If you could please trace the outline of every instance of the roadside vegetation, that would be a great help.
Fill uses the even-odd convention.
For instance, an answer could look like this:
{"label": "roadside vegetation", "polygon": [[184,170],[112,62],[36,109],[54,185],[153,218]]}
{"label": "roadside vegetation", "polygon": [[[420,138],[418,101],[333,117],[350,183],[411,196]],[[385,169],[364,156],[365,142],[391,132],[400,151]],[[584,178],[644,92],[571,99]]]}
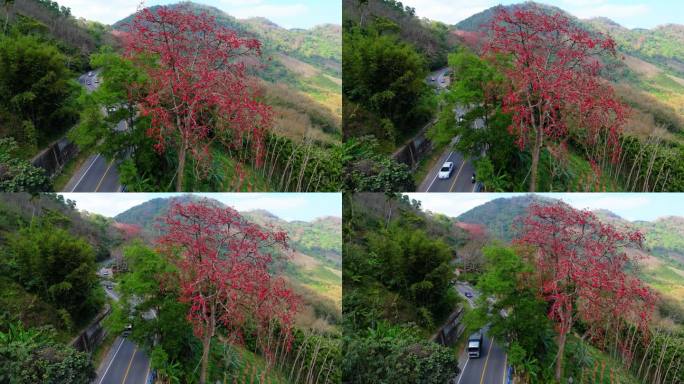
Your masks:
{"label": "roadside vegetation", "polygon": [[344,349],[343,378],[346,383],[387,382],[406,383],[444,383],[456,376],[459,370],[456,352],[429,339],[435,333],[460,300],[451,283],[455,277],[451,266],[452,246],[465,238],[463,233],[435,220],[420,210],[419,203],[404,196],[362,193],[344,196],[344,250],[343,279]]}

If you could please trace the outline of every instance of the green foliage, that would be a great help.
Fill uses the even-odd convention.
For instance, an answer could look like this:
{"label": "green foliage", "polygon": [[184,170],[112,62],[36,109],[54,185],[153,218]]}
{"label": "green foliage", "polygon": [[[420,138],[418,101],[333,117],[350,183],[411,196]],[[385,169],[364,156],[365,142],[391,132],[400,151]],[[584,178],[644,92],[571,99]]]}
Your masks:
{"label": "green foliage", "polygon": [[[538,359],[544,362],[544,368],[553,360],[554,334],[551,324],[546,315],[546,303],[537,297],[536,290],[527,280],[534,269],[511,249],[497,246],[490,246],[483,249],[483,253],[486,260],[486,271],[479,277],[477,286],[481,293],[473,316],[485,321],[480,326],[490,323],[489,334],[500,340],[505,340],[510,343],[508,347],[514,357],[511,362],[519,372],[529,368],[530,375],[535,375],[537,366],[532,365],[532,359]],[[496,298],[493,302],[486,299],[490,297]]]}
{"label": "green foliage", "polygon": [[451,310],[457,301],[450,283],[454,276],[450,262],[453,256],[443,224],[420,212],[420,203],[389,194],[356,194],[345,201],[344,261],[343,266],[343,303],[345,339],[344,381],[351,383],[375,382],[384,383],[444,383],[458,371],[456,354],[446,348],[425,339]]}
{"label": "green foliage", "polygon": [[92,246],[82,239],[76,238],[64,229],[54,226],[63,216],[55,212],[53,217],[48,216],[42,217],[40,221],[9,235],[7,241],[7,256],[3,261],[9,268],[11,276],[29,292],[37,294],[41,299],[57,308],[63,308],[75,323],[81,323],[96,313],[103,303],[103,293],[97,282],[95,258]]}
{"label": "green foliage", "polygon": [[55,46],[32,35],[20,36],[0,36],[0,71],[0,121],[5,113],[14,116],[14,125],[2,128],[5,136],[14,136],[20,144],[33,148],[38,144],[61,133],[77,120],[75,97],[80,92],[80,88],[72,79],[72,74],[65,64],[66,58]]}
{"label": "green foliage", "polygon": [[52,190],[52,185],[50,179],[45,175],[45,171],[41,168],[33,166],[29,161],[19,158],[19,149],[16,142],[12,137],[7,138],[0,138],[0,191],[5,192],[26,192],[35,193],[48,191]]}
{"label": "green foliage", "polygon": [[55,342],[53,333],[45,329],[24,329],[20,324],[10,323],[0,328],[0,382],[11,384],[31,384],[35,383],[58,384],[64,383],[81,384],[86,384],[95,378],[95,370],[88,354],[76,351],[74,348]]}
{"label": "green foliage", "polygon": [[345,357],[343,361],[343,375],[345,383],[385,383],[408,384],[442,384],[452,379],[459,371],[456,354],[448,348],[423,339],[418,332],[408,327],[392,326],[386,323],[379,323],[376,327],[365,332],[347,336],[345,340]]}
{"label": "green foliage", "polygon": [[[427,74],[427,68],[424,59],[409,45],[403,42],[397,36],[383,34],[374,27],[364,28],[345,28],[343,36],[343,68],[344,74],[343,93],[349,100],[363,105],[381,118],[389,119],[396,130],[392,136],[404,136],[409,132],[413,132],[423,122],[427,121],[433,112],[416,106],[424,105],[421,99],[429,96],[430,91],[424,81]],[[377,132],[376,137],[384,137],[383,132]],[[354,132],[345,132],[346,135],[355,136]]]}
{"label": "green foliage", "polygon": [[[129,337],[153,351],[153,363],[165,370],[167,375],[174,375],[183,381],[188,377],[193,377],[192,370],[199,359],[198,353],[201,349],[199,342],[193,335],[190,323],[186,321],[188,306],[178,301],[178,294],[175,290],[176,286],[170,277],[175,268],[161,256],[141,243],[135,243],[124,248],[124,258],[129,272],[121,275],[116,289],[120,296],[120,300],[114,304],[112,313],[106,321],[106,326],[111,332],[120,333],[128,323],[132,325],[132,333]],[[154,311],[157,316],[150,316],[150,311]]]}
{"label": "green foliage", "polygon": [[350,191],[382,192],[393,191],[410,191],[415,189],[414,181],[407,165],[398,163],[391,158],[377,151],[378,145],[376,140],[367,138],[360,139],[348,139],[343,145],[344,151],[345,173],[343,181],[343,190]]}

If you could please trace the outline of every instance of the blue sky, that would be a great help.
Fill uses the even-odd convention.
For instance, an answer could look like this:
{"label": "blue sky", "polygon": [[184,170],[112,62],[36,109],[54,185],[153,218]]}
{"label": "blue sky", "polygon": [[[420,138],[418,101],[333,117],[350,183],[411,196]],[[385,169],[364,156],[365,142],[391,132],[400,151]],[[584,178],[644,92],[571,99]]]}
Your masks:
{"label": "blue sky", "polygon": [[[309,28],[313,26],[326,23],[341,24],[341,0],[194,0],[194,2],[216,7],[235,17],[244,18],[260,16],[265,17],[286,28]],[[70,7],[74,16],[111,24],[135,12],[141,0],[56,0],[61,5]],[[179,3],[182,0],[145,0],[145,6]]]}
{"label": "blue sky", "polygon": [[[342,198],[340,193],[198,193],[194,195],[204,196],[218,200],[240,211],[248,211],[258,209],[264,209],[287,221],[299,220],[310,221],[320,217],[329,216],[342,217]],[[78,209],[100,214],[107,217],[112,217],[130,208],[155,198],[165,198],[183,194],[159,193],[121,193],[117,194],[99,193],[61,193],[66,198],[76,201]]]}
{"label": "blue sky", "polygon": [[[561,8],[580,18],[587,18],[599,16],[608,17],[628,28],[652,28],[658,25],[670,23],[684,24],[684,1],[680,0],[536,0],[538,2],[556,6]],[[419,16],[441,21],[450,24],[454,24],[474,14],[501,3],[505,5],[524,2],[520,0],[404,0],[403,3],[416,8],[416,12]]]}
{"label": "blue sky", "polygon": [[[607,209],[630,221],[640,220],[651,221],[661,217],[672,216],[684,216],[684,193],[598,193],[540,193],[540,195],[562,200],[578,209]],[[475,207],[497,198],[526,195],[522,193],[461,194],[449,193],[415,193],[408,195],[413,199],[421,201],[424,209],[455,217]]]}

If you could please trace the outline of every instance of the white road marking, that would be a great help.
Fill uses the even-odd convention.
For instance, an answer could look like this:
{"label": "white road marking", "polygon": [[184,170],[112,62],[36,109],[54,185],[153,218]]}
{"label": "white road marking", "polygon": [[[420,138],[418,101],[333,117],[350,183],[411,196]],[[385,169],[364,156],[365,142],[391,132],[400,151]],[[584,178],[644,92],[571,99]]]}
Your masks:
{"label": "white road marking", "polygon": [[105,378],[108,371],[112,364],[122,345],[123,345],[124,339],[122,338],[119,346],[115,352],[114,356],[111,358],[109,363],[102,377],[98,383],[99,384],[101,384],[104,379]]}
{"label": "white road marking", "polygon": [[469,360],[469,356],[461,372],[460,376],[459,374],[459,379],[457,383],[458,384],[460,384],[461,380],[466,369],[468,363],[470,359]]}
{"label": "white road marking", "polygon": [[91,163],[90,165],[83,174],[76,184],[72,189],[70,192],[74,192],[75,190],[82,181],[89,171],[94,164],[100,156],[99,153]]}

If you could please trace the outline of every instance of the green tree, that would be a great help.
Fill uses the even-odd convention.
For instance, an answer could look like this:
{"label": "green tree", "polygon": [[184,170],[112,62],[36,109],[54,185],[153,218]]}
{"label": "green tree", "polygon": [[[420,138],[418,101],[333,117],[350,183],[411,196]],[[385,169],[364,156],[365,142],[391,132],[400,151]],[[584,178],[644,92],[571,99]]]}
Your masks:
{"label": "green tree", "polygon": [[457,356],[451,349],[426,340],[414,329],[407,327],[393,326],[381,321],[375,328],[345,338],[345,356],[342,367],[344,382],[352,384],[361,383],[431,384],[442,384],[447,382],[457,375],[459,371]]}
{"label": "green tree", "polygon": [[553,346],[554,334],[546,314],[546,303],[537,297],[536,292],[532,266],[520,257],[513,249],[499,246],[490,246],[483,249],[486,265],[485,271],[478,279],[477,286],[481,293],[475,310],[469,317],[469,321],[479,327],[489,324],[489,334],[495,338],[507,342],[507,348],[512,357],[511,363],[515,365],[517,370],[530,377],[537,376],[538,365],[534,363],[533,358],[554,358],[549,355]]}
{"label": "green tree", "polygon": [[186,321],[187,305],[178,301],[178,286],[173,277],[174,268],[170,263],[158,254],[141,243],[135,243],[124,248],[124,256],[129,272],[122,275],[116,288],[120,296],[120,300],[114,304],[114,310],[106,324],[109,329],[117,333],[122,331],[127,324],[132,324],[132,339],[152,350],[152,364],[164,372],[167,382],[173,382],[177,378],[189,377],[193,375],[192,371],[199,359],[195,352],[201,348],[193,334],[190,324]]}
{"label": "green tree", "polygon": [[40,221],[9,235],[8,240],[8,263],[12,268],[12,273],[17,281],[28,291],[39,295],[42,299],[58,308],[66,309],[70,319],[65,319],[66,324],[71,318],[76,323],[80,323],[96,313],[103,303],[103,293],[97,281],[94,250],[85,240],[72,236],[69,232],[56,226],[55,221],[65,220],[65,217],[54,211],[51,215],[44,214]]}
{"label": "green tree", "polygon": [[54,341],[54,333],[45,329],[24,329],[20,323],[11,323],[0,328],[0,382],[11,384],[31,384],[35,383],[56,384],[66,383],[75,384],[88,384],[95,376],[95,371],[89,355]]}
{"label": "green tree", "polygon": [[29,137],[33,134],[22,131],[27,127],[36,131],[39,141],[51,138],[76,122],[78,115],[74,97],[81,91],[81,87],[72,79],[73,75],[66,66],[66,57],[53,45],[43,41],[37,36],[0,36],[0,107],[0,111],[14,115],[21,124],[10,128],[10,132],[21,144],[36,145],[20,139]]}
{"label": "green tree", "polygon": [[17,143],[12,137],[7,138],[0,138],[0,191],[5,192],[25,192],[34,193],[51,191],[53,188],[50,179],[45,175],[45,171],[41,168],[33,166],[29,161],[19,158],[19,149]]}
{"label": "green tree", "polygon": [[428,119],[433,112],[423,100],[431,95],[425,82],[427,67],[424,59],[413,47],[403,42],[394,33],[385,33],[397,27],[389,20],[378,21],[367,29],[355,28],[345,29],[343,37],[343,69],[344,75],[343,92],[346,97],[365,106],[382,118],[388,118],[398,130],[397,138],[415,130],[420,122]]}

